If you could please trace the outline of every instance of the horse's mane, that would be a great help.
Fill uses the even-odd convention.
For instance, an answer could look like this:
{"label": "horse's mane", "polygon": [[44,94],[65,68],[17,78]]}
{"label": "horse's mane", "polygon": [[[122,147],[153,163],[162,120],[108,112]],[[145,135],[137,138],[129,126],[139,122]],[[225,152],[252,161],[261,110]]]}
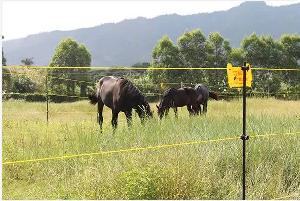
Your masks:
{"label": "horse's mane", "polygon": [[128,93],[133,96],[138,97],[142,97],[140,98],[144,99],[144,96],[137,87],[135,87],[133,83],[130,81],[122,77],[118,79],[122,80],[120,81],[120,85],[122,88],[126,88],[127,89],[127,93]]}
{"label": "horse's mane", "polygon": [[163,94],[163,97],[171,97],[176,93],[177,89],[173,88],[171,88],[167,89]]}

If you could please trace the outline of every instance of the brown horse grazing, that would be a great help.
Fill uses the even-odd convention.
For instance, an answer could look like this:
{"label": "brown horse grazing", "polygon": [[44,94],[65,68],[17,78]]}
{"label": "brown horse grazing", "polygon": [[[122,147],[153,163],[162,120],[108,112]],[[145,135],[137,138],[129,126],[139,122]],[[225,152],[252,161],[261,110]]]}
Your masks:
{"label": "brown horse grazing", "polygon": [[201,105],[203,105],[203,112],[204,114],[207,113],[207,106],[208,98],[210,97],[216,100],[218,100],[218,96],[217,93],[210,91],[208,89],[205,85],[201,84],[197,84],[195,87],[195,89],[197,92],[199,96],[200,97],[202,97],[199,100],[199,111],[201,115]]}
{"label": "brown horse grazing", "polygon": [[100,127],[102,133],[102,128],[103,118],[102,113],[104,104],[112,110],[112,121],[111,121],[114,131],[117,126],[117,121],[119,112],[124,112],[129,126],[131,125],[132,117],[132,109],[136,109],[135,110],[142,121],[142,123],[145,117],[152,117],[152,113],[149,105],[145,98],[138,89],[134,86],[132,82],[124,78],[119,78],[112,76],[107,76],[100,79],[97,85],[95,93],[89,95],[90,103],[94,104],[98,103],[98,120]]}
{"label": "brown horse grazing", "polygon": [[176,88],[171,88],[165,91],[163,95],[163,97],[158,107],[156,104],[158,111],[158,115],[162,120],[162,117],[167,115],[170,108],[174,108],[175,115],[177,118],[177,107],[180,107],[187,106],[187,110],[189,111],[190,115],[194,115],[198,113],[199,109],[199,100],[201,97],[197,94],[195,89],[190,87],[183,87],[185,88],[174,89]]}

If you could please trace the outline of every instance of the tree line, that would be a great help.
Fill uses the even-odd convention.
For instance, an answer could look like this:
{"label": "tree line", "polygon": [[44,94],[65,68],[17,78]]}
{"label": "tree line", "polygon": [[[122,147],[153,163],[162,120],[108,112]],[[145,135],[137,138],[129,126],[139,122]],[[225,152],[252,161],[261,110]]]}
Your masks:
{"label": "tree line", "polygon": [[[231,63],[235,66],[240,66],[245,60],[256,67],[279,68],[279,67],[290,68],[300,68],[300,36],[296,34],[287,34],[283,35],[277,40],[270,36],[264,35],[251,34],[243,39],[239,48],[233,48],[228,41],[220,33],[214,32],[210,33],[207,37],[198,29],[182,33],[175,44],[168,36],[163,36],[156,44],[153,48],[151,62],[139,62],[131,66],[136,67],[159,67],[170,68],[174,67],[191,68],[212,67],[210,68],[226,67],[227,63]],[[172,70],[124,71],[120,72],[112,71],[91,71],[91,69],[59,69],[59,67],[89,67],[91,64],[91,54],[84,44],[80,44],[71,38],[67,38],[62,40],[58,45],[48,65],[55,68],[39,72],[48,77],[49,93],[56,94],[64,94],[70,96],[86,96],[88,86],[93,87],[95,81],[105,75],[114,74],[118,73],[119,76],[125,76],[137,83],[142,91],[153,92],[161,92],[169,87],[178,87],[181,85],[167,85],[162,86],[158,83],[203,83],[209,86],[211,90],[222,92],[227,91],[227,75],[225,70]],[[300,72],[291,72],[255,71],[252,90],[272,94],[289,91],[289,92],[300,92]],[[3,68],[3,90],[7,92],[28,93],[43,92],[45,89],[45,81],[40,79],[40,82],[36,81],[34,77],[26,75],[11,76],[8,69]],[[29,66],[33,64],[33,58],[26,58],[21,61],[25,66]],[[6,60],[2,51],[2,65],[6,66]],[[52,97],[56,100],[66,100],[61,97]],[[73,80],[81,80],[77,82]]]}
{"label": "tree line", "polygon": [[[162,37],[155,46],[152,52],[152,67],[181,67],[185,68],[210,67],[214,68],[221,67],[226,67],[227,63],[231,63],[235,66],[241,66],[245,60],[255,67],[280,68],[300,68],[300,36],[296,34],[286,34],[281,36],[280,39],[276,40],[270,36],[264,35],[259,36],[255,33],[248,36],[243,39],[239,48],[235,48],[231,47],[229,42],[216,32],[210,33],[206,39],[205,35],[198,29],[192,31],[186,32],[178,38],[176,44],[167,36]],[[150,72],[150,76],[153,82],[174,82],[179,81],[197,83],[205,83],[215,90],[222,91],[226,90],[227,86],[227,78],[226,71],[213,70],[205,71],[196,70],[178,71],[172,71],[167,70],[163,71],[156,71]],[[254,71],[254,80],[252,90],[263,92],[274,93],[281,91],[291,91],[300,92],[300,72],[289,72]]]}

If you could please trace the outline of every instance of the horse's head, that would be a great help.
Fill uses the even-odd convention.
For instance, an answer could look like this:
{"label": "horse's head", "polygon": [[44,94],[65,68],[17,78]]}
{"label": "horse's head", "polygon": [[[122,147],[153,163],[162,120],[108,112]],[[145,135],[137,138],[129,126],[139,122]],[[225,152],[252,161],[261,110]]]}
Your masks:
{"label": "horse's head", "polygon": [[168,90],[167,90],[163,96],[163,97],[159,105],[160,106],[156,105],[159,118],[162,119],[162,118],[166,113],[166,112],[169,108],[174,106],[174,96],[173,94],[176,89],[172,88]]}
{"label": "horse's head", "polygon": [[157,109],[157,112],[160,119],[162,119],[162,117],[163,117],[165,112],[165,108],[163,107],[162,107],[161,103],[158,107],[158,105],[156,105]]}
{"label": "horse's head", "polygon": [[164,96],[161,101],[159,105],[156,105],[157,109],[157,112],[160,119],[162,119],[162,118],[164,115],[167,109],[170,109],[168,108],[172,107],[173,102],[171,98],[168,96]]}
{"label": "horse's head", "polygon": [[153,112],[151,110],[150,106],[147,101],[143,101],[143,103],[137,106],[136,111],[141,119],[144,119],[145,117],[152,118],[153,116]]}
{"label": "horse's head", "polygon": [[151,117],[152,119],[153,115],[153,111],[152,113],[151,108],[149,104],[147,104],[149,103],[145,101],[143,105],[145,109],[145,114],[147,117]]}

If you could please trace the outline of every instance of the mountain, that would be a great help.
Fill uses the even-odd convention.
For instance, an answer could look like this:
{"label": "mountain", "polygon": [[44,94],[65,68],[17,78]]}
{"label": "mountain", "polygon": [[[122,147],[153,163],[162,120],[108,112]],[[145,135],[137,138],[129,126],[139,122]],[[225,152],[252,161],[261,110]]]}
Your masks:
{"label": "mountain", "polygon": [[127,20],[117,23],[109,23],[90,28],[86,28],[69,31],[55,31],[31,35],[27,37],[3,42],[4,53],[7,59],[7,65],[16,65],[20,64],[21,59],[28,57],[34,57],[35,65],[48,65],[55,48],[60,40],[66,37],[72,37],[81,43],[85,44],[92,54],[92,66],[110,66],[123,65],[128,66],[137,62],[150,61],[152,49],[158,40],[164,35],[170,36],[172,40],[176,42],[177,38],[186,31],[198,28],[202,30],[206,36],[211,32],[219,32],[227,39],[228,39],[233,47],[238,47],[243,38],[254,32],[258,34],[268,34],[278,39],[283,33],[300,33],[300,3],[287,6],[274,7],[268,6],[263,2],[251,1],[225,11],[221,11],[210,13],[205,13],[182,16],[176,14],[159,16],[151,19],[140,17],[131,20]]}

